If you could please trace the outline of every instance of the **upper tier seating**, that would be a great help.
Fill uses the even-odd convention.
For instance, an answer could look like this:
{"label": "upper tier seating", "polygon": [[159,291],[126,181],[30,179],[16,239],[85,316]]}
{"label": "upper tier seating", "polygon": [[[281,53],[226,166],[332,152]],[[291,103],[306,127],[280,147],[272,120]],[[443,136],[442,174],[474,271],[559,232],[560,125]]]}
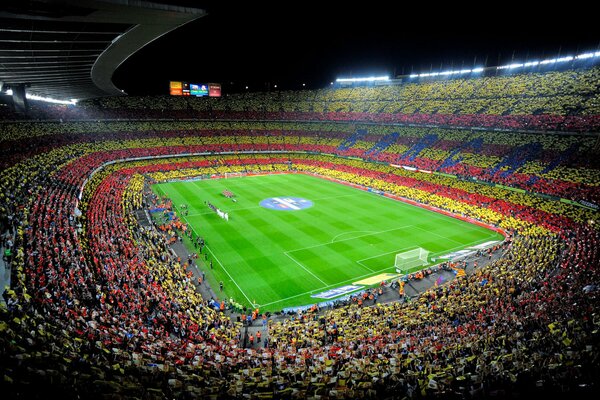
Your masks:
{"label": "upper tier seating", "polygon": [[[171,97],[167,96],[104,98],[81,102],[76,106],[48,106],[34,105],[31,118],[76,119],[89,119],[122,118],[126,119],[185,118],[263,120],[303,120],[373,122],[463,127],[478,127],[520,130],[565,131],[595,131],[600,127],[600,68],[594,68],[507,75],[500,72],[495,76],[434,80],[405,78],[400,85],[295,91],[233,94],[218,98]],[[0,110],[0,119],[16,118],[14,114],[7,110]]]}

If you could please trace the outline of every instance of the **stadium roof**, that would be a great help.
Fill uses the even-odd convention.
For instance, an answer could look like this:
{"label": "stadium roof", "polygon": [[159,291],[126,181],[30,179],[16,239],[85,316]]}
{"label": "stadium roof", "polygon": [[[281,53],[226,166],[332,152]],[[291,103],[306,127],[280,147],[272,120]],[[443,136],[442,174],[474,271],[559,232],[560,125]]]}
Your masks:
{"label": "stadium roof", "polygon": [[136,0],[2,0],[0,7],[0,81],[6,89],[12,85],[25,84],[29,93],[61,100],[90,98],[125,94],[111,82],[113,73],[122,62],[149,43],[175,28],[206,15],[205,10]]}

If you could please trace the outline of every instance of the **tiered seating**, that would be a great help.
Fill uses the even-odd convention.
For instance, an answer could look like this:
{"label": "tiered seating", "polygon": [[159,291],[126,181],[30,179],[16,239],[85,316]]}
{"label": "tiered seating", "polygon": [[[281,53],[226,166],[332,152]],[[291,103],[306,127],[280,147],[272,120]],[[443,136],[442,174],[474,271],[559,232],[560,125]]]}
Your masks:
{"label": "tiered seating", "polygon": [[375,156],[380,153],[386,150],[399,139],[399,133],[395,132],[385,136],[375,143],[375,145],[365,152],[365,156],[366,155],[370,157]]}
{"label": "tiered seating", "polygon": [[[510,75],[503,75],[444,80],[416,80],[407,78],[399,85],[376,87],[346,88],[333,88],[311,91],[252,93],[233,94],[222,98],[158,97],[142,97],[104,98],[80,103],[77,107],[57,106],[42,107],[37,104],[31,115],[35,118],[48,117],[60,119],[143,118],[189,118],[263,120],[348,121],[466,127],[477,127],[530,130],[573,131],[594,131],[600,127],[600,68],[595,68]],[[15,116],[7,111],[5,119]]]}
{"label": "tiered seating", "polygon": [[355,145],[357,141],[362,139],[362,137],[366,135],[368,131],[364,130],[357,130],[356,132],[349,137],[342,143],[338,146],[337,150],[340,151],[344,151]]}
{"label": "tiered seating", "polygon": [[[568,112],[582,118],[594,109],[582,101],[596,94],[598,73],[594,70],[413,84],[396,87],[234,96],[221,103],[168,98],[149,106],[148,99],[105,99],[95,102],[128,116],[154,116],[161,107],[177,116],[180,111],[250,118],[246,121],[130,121],[3,124],[0,140],[0,227],[6,218],[14,228],[11,289],[4,293],[8,306],[0,308],[1,390],[8,398],[49,396],[88,397],[203,398],[207,397],[350,398],[537,395],[566,391],[584,395],[596,389],[598,358],[599,249],[598,211],[539,194],[600,204],[600,173],[593,136],[531,134],[429,127],[425,128],[330,122],[395,113],[391,106],[426,113],[437,122],[436,112],[453,112],[458,119],[475,110],[506,122],[502,112],[518,120],[520,113],[556,112],[564,129]],[[427,291],[414,301],[370,306],[356,304],[270,325],[268,349],[240,349],[237,337],[241,326],[213,308],[210,301],[201,297],[183,262],[170,252],[167,243],[174,235],[140,228],[133,214],[143,207],[142,194],[147,182],[247,171],[271,173],[290,170],[383,190],[390,195],[498,226],[510,234],[505,256],[469,276]],[[257,121],[283,115],[290,122]],[[315,115],[328,122],[301,122]],[[153,157],[179,154],[198,155],[168,158]],[[128,163],[124,159],[148,157]]]}
{"label": "tiered seating", "polygon": [[[342,124],[277,123],[199,122],[172,123],[178,130],[170,130],[167,122],[122,122],[117,123],[75,123],[62,125],[65,130],[88,129],[92,132],[111,128],[120,132],[103,132],[92,135],[71,133],[63,136],[52,133],[61,125],[49,124],[5,125],[4,131],[8,139],[0,145],[3,165],[8,166],[22,159],[71,142],[83,143],[98,139],[128,139],[132,142],[147,141],[143,146],[152,146],[158,143],[176,143],[175,135],[182,137],[187,151],[194,152],[204,146],[213,151],[229,148],[238,150],[251,149],[306,150],[372,159],[378,161],[405,165],[419,169],[453,174],[468,178],[474,178],[578,201],[583,200],[598,204],[600,200],[600,187],[590,184],[599,178],[598,159],[590,154],[595,145],[595,139],[590,137],[508,134],[499,135],[494,132],[438,129],[400,128],[389,126],[364,126],[369,132],[345,151],[337,150],[348,137],[357,126]],[[393,133],[392,129],[397,130],[398,138],[385,151],[369,152],[384,137]],[[40,133],[40,149],[36,148],[28,141],[18,139],[23,132],[36,133]],[[563,165],[567,163],[578,166],[574,168]],[[143,131],[135,132],[136,127]]]}
{"label": "tiered seating", "polygon": [[514,148],[511,153],[507,155],[504,159],[488,172],[490,175],[494,175],[502,170],[501,175],[502,177],[506,177],[522,167],[526,163],[537,157],[541,150],[541,146],[537,143],[534,143]]}

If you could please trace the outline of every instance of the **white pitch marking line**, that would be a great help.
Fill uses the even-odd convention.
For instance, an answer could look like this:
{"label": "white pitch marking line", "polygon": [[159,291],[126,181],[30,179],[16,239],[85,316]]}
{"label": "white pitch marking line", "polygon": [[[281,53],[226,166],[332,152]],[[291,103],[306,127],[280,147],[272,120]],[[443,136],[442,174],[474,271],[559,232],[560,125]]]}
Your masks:
{"label": "white pitch marking line", "polygon": [[[223,210],[227,212],[254,209],[265,208],[263,207],[259,205],[260,206],[254,206],[239,208],[235,207],[233,208],[226,208],[228,209],[223,208]],[[356,196],[356,194],[350,194],[348,195],[326,196],[327,197],[315,198],[311,200],[313,201],[325,200],[332,199],[346,197]],[[207,212],[203,212],[191,214],[188,214],[187,217],[193,217],[203,215],[212,215],[215,213],[211,211]]]}
{"label": "white pitch marking line", "polygon": [[367,232],[371,234],[376,233],[377,233],[377,231],[365,230],[359,230],[355,231],[352,231],[341,233],[335,236],[331,241],[331,243],[334,243],[337,238],[344,235],[354,233]]}
{"label": "white pitch marking line", "polygon": [[302,268],[313,276],[318,280],[325,285],[327,285],[327,283],[322,280],[316,275],[311,271],[305,267],[299,262],[291,256],[286,252],[284,252],[284,254]]}
{"label": "white pitch marking line", "polygon": [[360,261],[356,261],[356,263],[363,267],[372,272],[376,272],[375,271],[365,265],[361,262]]}
{"label": "white pitch marking line", "polygon": [[373,276],[376,274],[379,274],[394,267],[391,267],[387,267],[384,269],[376,271],[349,279],[325,286],[309,291],[292,296],[269,303],[261,304],[262,307],[274,304],[298,297],[317,292],[319,292],[330,287],[340,285],[348,282],[352,282],[366,277]]}
{"label": "white pitch marking line", "polygon": [[362,263],[360,262],[368,260],[370,259],[377,258],[384,255],[402,252],[408,249],[408,247],[404,247],[404,248],[397,250],[392,251],[383,253],[370,257],[355,261],[358,263]]}
{"label": "white pitch marking line", "polygon": [[[248,301],[249,304],[252,305],[254,304],[241,288],[237,282],[235,281],[231,275],[209,247],[206,244],[205,246],[207,249],[212,255],[221,267],[224,270],[231,280],[236,286]],[[187,219],[188,218],[183,217],[187,224],[191,227],[193,232],[198,236],[199,236],[195,230],[192,224],[191,225]],[[177,207],[175,206],[173,207],[179,211]]]}
{"label": "white pitch marking line", "polygon": [[250,305],[254,305],[254,304],[241,288],[233,278],[221,262],[207,245],[205,245],[205,246],[219,264],[223,270],[224,270],[231,280],[237,287],[247,300]]}
{"label": "white pitch marking line", "polygon": [[[361,235],[354,237],[346,239],[342,239],[334,243],[338,243],[359,238],[378,234],[390,232],[401,229],[405,228],[412,227],[412,225],[406,225],[408,226],[403,226],[386,230],[380,231],[371,231],[372,233]],[[302,248],[286,251],[286,253],[290,253],[317,247],[329,245],[333,243],[334,242],[327,242],[314,245],[313,245]],[[366,231],[364,232],[368,232],[370,231]]]}

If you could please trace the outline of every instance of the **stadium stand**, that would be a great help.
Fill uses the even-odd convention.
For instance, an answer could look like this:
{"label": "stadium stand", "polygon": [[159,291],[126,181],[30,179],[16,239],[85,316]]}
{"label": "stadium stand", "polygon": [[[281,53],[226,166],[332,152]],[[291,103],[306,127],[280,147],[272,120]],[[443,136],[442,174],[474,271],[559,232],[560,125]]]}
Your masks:
{"label": "stadium stand", "polygon": [[203,99],[178,97],[114,97],[95,99],[82,102],[77,106],[38,107],[31,113],[34,118],[74,119],[135,118],[147,119],[160,118],[183,118],[265,120],[347,121],[463,127],[478,127],[523,130],[564,131],[595,131],[600,125],[600,103],[597,98],[600,81],[600,68],[594,67],[524,74],[477,77],[465,79],[412,81],[409,77],[401,85],[364,88],[339,88],[310,91],[273,92],[231,95],[217,99]]}
{"label": "stadium stand", "polygon": [[[584,398],[598,392],[599,225],[600,171],[596,132],[599,125],[597,103],[599,69],[413,83],[388,87],[235,95],[221,102],[165,98],[102,98],[74,108],[52,106],[35,114],[64,120],[2,122],[0,188],[0,234],[11,240],[11,287],[5,290],[0,322],[2,392],[7,398],[59,396],[66,398],[390,398],[451,397],[460,398],[538,396],[572,393]],[[187,263],[170,250],[169,244],[190,231],[178,220],[150,229],[142,229],[134,212],[149,209],[147,183],[239,172],[282,172],[314,174],[374,189],[502,228],[509,236],[503,256],[464,277],[430,289],[414,299],[383,304],[368,299],[333,309],[311,311],[269,323],[265,343],[245,349],[241,344],[241,324],[213,307],[211,300],[201,296]],[[163,117],[206,118],[210,120],[158,121]],[[502,131],[463,128],[472,126],[510,129]],[[397,122],[434,125],[404,127]],[[576,135],[542,131],[578,131]],[[93,120],[108,117],[128,120]]]}

